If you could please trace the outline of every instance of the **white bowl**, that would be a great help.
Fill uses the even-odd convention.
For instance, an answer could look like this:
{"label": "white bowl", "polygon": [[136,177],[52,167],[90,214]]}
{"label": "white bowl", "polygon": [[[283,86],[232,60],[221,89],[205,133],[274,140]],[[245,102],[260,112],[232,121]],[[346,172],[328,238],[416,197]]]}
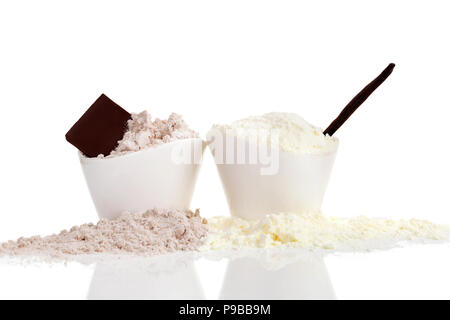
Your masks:
{"label": "white bowl", "polygon": [[[336,142],[336,148],[328,153],[320,154],[312,154],[290,153],[278,151],[278,169],[275,174],[267,175],[261,174],[267,166],[261,163],[251,164],[247,163],[241,164],[237,163],[233,164],[220,163],[216,163],[229,206],[231,215],[250,220],[260,219],[268,214],[284,212],[297,213],[320,210],[337,151],[338,142]],[[249,150],[251,142],[245,139],[245,150]],[[227,151],[224,146],[223,153],[225,159]],[[213,156],[215,156],[214,150],[212,150]]]}
{"label": "white bowl", "polygon": [[[195,185],[204,147],[203,140],[196,138],[179,140],[125,155],[109,158],[87,158],[80,153],[80,161],[90,193],[100,218],[115,218],[125,211],[137,213],[156,208],[189,209],[190,204]],[[179,163],[183,156],[189,157],[187,163]],[[194,151],[196,156],[194,160]]]}

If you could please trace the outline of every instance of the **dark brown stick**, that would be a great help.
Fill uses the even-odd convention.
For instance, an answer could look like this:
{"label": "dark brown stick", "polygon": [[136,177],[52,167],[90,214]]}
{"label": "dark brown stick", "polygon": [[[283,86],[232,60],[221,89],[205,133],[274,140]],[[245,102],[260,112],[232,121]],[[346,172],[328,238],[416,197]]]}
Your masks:
{"label": "dark brown stick", "polygon": [[332,122],[324,132],[324,134],[331,136],[342,126],[359,106],[389,77],[395,67],[395,63],[390,63],[378,77],[376,78],[360,91],[347,105],[341,112],[337,118]]}

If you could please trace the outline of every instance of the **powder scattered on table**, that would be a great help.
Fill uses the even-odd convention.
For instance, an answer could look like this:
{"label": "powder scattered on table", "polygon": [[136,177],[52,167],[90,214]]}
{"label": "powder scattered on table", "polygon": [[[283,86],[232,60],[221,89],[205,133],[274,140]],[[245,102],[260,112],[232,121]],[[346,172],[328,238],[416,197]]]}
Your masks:
{"label": "powder scattered on table", "polygon": [[73,227],[69,230],[64,230],[57,234],[44,237],[36,236],[25,238],[20,238],[16,241],[10,241],[0,244],[0,255],[48,256],[55,258],[62,258],[73,255],[105,253],[110,254],[130,254],[148,256],[179,251],[189,251],[196,250],[205,240],[207,233],[206,220],[201,218],[199,212],[171,210],[154,209],[141,214],[124,213],[119,217],[113,220],[102,219],[96,224],[91,223]]}
{"label": "powder scattered on table", "polygon": [[209,234],[208,239],[202,249],[207,250],[253,248],[298,248],[316,250],[345,251],[365,251],[373,249],[383,249],[395,247],[404,241],[450,240],[450,226],[434,224],[428,221],[416,219],[402,220],[379,219],[362,216],[354,218],[337,218],[324,216],[320,212],[302,213],[303,214],[284,213],[269,215],[260,220],[250,221],[234,217],[215,217],[208,219]]}
{"label": "powder scattered on table", "polygon": [[367,251],[393,248],[405,243],[440,241],[450,241],[450,226],[437,224],[420,219],[398,220],[371,218],[363,216],[352,218],[339,218],[324,216],[320,212],[271,214],[260,220],[251,221],[229,216],[215,216],[207,220],[200,217],[199,212],[155,209],[141,214],[125,213],[113,220],[102,219],[96,224],[91,223],[73,227],[57,234],[44,237],[36,236],[10,241],[0,244],[0,255],[47,257],[61,259],[85,255],[106,254],[116,255],[150,256],[176,252],[191,251],[210,252],[228,250],[261,248],[266,249],[276,248],[281,249],[303,249],[326,252]]}

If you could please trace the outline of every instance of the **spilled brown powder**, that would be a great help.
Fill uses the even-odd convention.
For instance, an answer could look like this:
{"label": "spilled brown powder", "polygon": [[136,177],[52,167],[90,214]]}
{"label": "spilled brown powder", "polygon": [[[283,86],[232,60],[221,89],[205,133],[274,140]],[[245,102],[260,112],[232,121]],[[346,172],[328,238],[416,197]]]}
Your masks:
{"label": "spilled brown powder", "polygon": [[113,220],[102,219],[96,224],[86,224],[72,227],[69,231],[64,230],[57,234],[44,237],[38,236],[27,238],[20,238],[16,241],[10,241],[0,244],[0,255],[20,255],[47,256],[58,258],[70,255],[91,254],[101,253],[114,254],[157,255],[177,251],[188,251],[197,249],[205,240],[207,233],[206,219],[201,219],[198,208],[195,212],[187,211],[153,209],[141,214],[125,213]]}

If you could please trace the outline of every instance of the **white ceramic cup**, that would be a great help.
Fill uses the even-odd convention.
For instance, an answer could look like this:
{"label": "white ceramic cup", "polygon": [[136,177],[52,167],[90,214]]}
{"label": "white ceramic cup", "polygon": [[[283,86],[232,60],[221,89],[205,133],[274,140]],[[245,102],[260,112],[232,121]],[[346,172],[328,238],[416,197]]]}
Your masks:
{"label": "white ceramic cup", "polygon": [[80,161],[90,193],[100,218],[115,218],[125,211],[136,213],[144,212],[149,209],[158,208],[189,209],[205,144],[198,138],[179,140],[139,151],[111,158],[88,158],[80,153]]}
{"label": "white ceramic cup", "polygon": [[[230,210],[231,215],[250,220],[260,219],[268,214],[284,212],[297,213],[320,210],[334,162],[338,145],[336,141],[336,148],[330,152],[321,154],[313,154],[289,153],[281,151],[277,151],[278,168],[276,174],[266,175],[261,174],[267,166],[258,162],[254,164],[246,163],[241,164],[237,163],[232,164],[220,163],[216,163]],[[251,142],[244,138],[245,150],[251,149]],[[223,142],[223,158],[226,158],[227,149]],[[217,153],[211,148],[214,158]],[[238,140],[242,138],[233,138]]]}

